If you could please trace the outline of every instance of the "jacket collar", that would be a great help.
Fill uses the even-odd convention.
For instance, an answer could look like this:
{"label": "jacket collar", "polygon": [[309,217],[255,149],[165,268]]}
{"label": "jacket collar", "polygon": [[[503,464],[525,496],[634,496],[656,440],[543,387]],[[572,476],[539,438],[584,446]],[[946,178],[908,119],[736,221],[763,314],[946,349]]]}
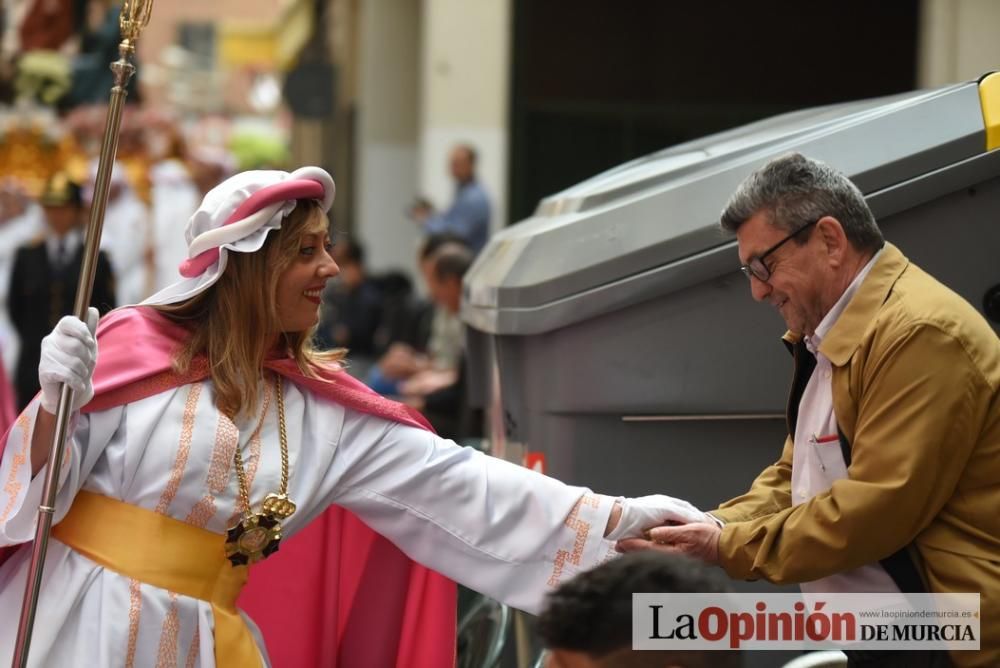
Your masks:
{"label": "jacket collar", "polygon": [[[876,314],[886,300],[896,281],[909,264],[909,260],[893,244],[886,242],[882,253],[832,328],[823,339],[819,351],[835,366],[842,366],[846,364],[860,344],[865,333]],[[802,339],[802,335],[788,330],[782,338],[785,345],[790,351]]]}

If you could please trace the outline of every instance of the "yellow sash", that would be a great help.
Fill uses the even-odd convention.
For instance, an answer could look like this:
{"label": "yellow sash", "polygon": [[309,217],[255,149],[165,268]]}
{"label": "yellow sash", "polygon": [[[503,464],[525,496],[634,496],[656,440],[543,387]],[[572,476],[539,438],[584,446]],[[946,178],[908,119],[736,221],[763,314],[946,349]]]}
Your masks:
{"label": "yellow sash", "polygon": [[160,514],[98,494],[80,491],[66,517],[53,528],[52,535],[76,551],[106,568],[145,584],[208,602],[213,606],[215,661],[220,668],[262,666],[261,656],[253,636],[237,609],[235,602],[248,576],[247,566],[233,567],[224,554],[225,537]]}

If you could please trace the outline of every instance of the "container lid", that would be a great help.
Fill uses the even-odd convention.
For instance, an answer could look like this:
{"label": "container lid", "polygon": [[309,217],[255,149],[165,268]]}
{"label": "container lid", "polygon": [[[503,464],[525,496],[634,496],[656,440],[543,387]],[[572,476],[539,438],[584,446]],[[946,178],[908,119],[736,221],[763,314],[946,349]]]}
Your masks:
{"label": "container lid", "polygon": [[684,143],[621,165],[542,200],[531,217],[496,233],[465,277],[462,318],[476,329],[497,334],[531,334],[566,326],[601,311],[621,308],[626,292],[633,303],[638,295],[669,289],[668,283],[685,284],[737,269],[732,240],[718,229],[719,214],[733,191],[752,171],[779,155],[795,151],[827,163],[848,175],[866,195],[985,152],[985,130],[978,83],[968,82],[939,89],[797,111]]}

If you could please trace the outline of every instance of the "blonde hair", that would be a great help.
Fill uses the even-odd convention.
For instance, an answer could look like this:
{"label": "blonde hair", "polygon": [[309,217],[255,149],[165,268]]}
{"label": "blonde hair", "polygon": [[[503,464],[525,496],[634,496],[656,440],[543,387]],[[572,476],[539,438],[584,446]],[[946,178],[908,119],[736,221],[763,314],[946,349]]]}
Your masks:
{"label": "blonde hair", "polygon": [[[317,351],[313,346],[314,327],[302,332],[281,332],[276,302],[278,279],[298,256],[302,234],[326,230],[326,219],[315,200],[299,200],[293,212],[283,221],[280,229],[270,233],[261,249],[253,253],[229,252],[226,269],[216,283],[203,292],[181,303],[154,306],[157,311],[191,331],[191,337],[175,355],[174,368],[178,373],[187,373],[193,359],[201,355],[207,358],[215,391],[215,403],[220,412],[233,419],[240,415],[247,416],[257,406],[262,390],[264,361],[270,352],[286,355],[294,360],[303,374],[315,377],[317,368],[340,362],[345,356],[346,350]],[[277,345],[271,348],[273,338],[280,333]]]}

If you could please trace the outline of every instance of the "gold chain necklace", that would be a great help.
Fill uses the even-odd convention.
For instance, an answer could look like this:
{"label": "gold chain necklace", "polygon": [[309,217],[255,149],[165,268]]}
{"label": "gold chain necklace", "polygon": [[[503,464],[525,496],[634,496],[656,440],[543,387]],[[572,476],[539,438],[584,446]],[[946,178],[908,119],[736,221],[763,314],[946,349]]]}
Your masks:
{"label": "gold chain necklace", "polygon": [[281,459],[281,474],[279,492],[267,494],[258,513],[252,512],[249,496],[249,487],[244,469],[239,445],[235,448],[234,459],[243,511],[243,518],[228,530],[225,548],[227,557],[234,566],[249,565],[261,560],[278,550],[281,539],[281,523],[295,512],[297,506],[287,497],[288,469],[288,451],[281,376],[276,373],[275,384],[277,402]]}

